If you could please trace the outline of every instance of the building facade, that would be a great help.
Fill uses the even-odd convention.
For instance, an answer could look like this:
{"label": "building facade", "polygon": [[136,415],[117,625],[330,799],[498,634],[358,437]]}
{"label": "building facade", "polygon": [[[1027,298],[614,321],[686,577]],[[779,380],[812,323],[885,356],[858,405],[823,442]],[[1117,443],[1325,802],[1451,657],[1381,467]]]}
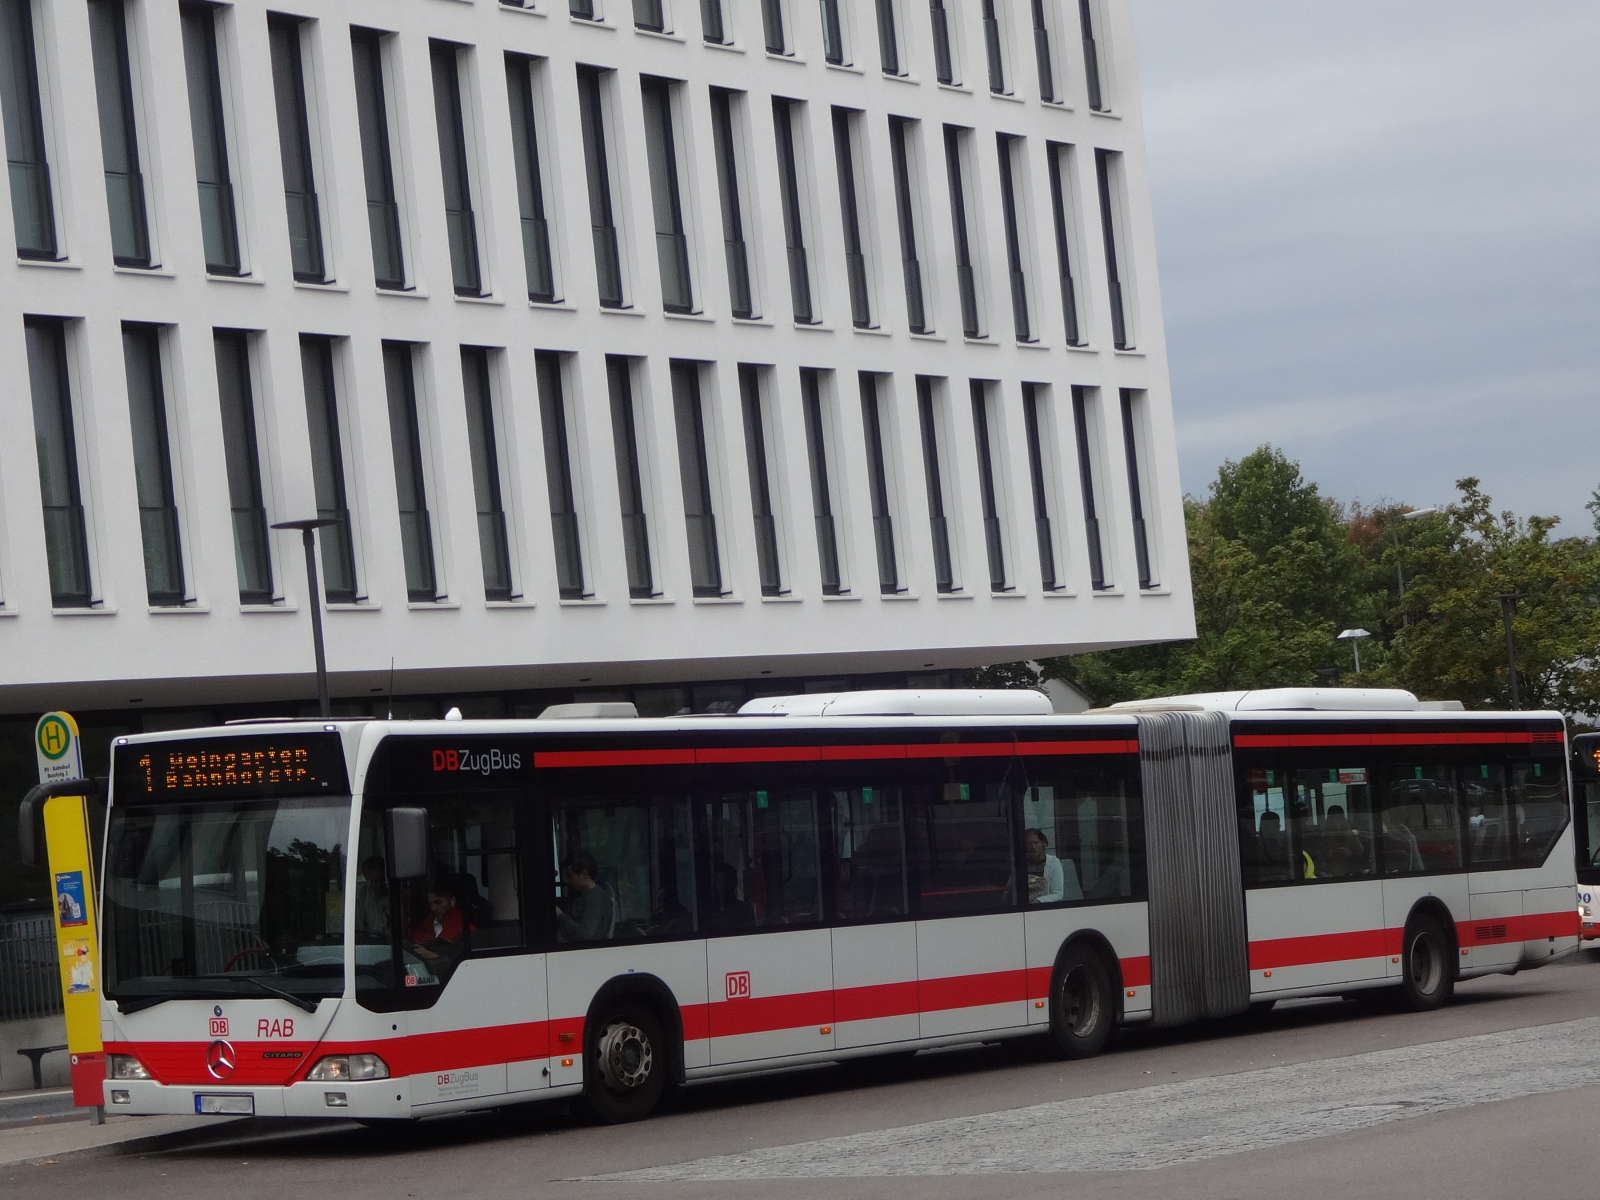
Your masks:
{"label": "building facade", "polygon": [[[16,245],[0,300],[0,714],[60,707],[108,713],[300,702],[313,694],[309,604],[322,605],[334,695],[347,704],[389,694],[584,694],[622,687],[957,671],[982,664],[1193,635],[1193,619],[1128,0],[289,0],[212,5],[164,0],[0,0],[0,79]],[[311,516],[335,522],[317,534],[322,595],[309,596],[299,533],[271,527]]]}

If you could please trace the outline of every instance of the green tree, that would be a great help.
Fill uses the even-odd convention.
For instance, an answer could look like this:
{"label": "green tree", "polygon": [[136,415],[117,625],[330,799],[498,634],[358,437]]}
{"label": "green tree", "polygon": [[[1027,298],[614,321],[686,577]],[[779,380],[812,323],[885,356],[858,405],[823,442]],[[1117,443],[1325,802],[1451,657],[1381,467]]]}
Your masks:
{"label": "green tree", "polygon": [[1423,536],[1409,548],[1406,595],[1396,606],[1400,619],[1385,660],[1372,681],[1402,686],[1428,698],[1460,700],[1468,708],[1507,708],[1511,703],[1500,594],[1520,593],[1513,621],[1522,707],[1591,714],[1600,710],[1600,545],[1591,537],[1553,538],[1557,518],[1534,516],[1522,520],[1509,511],[1496,514],[1475,477],[1458,480],[1459,500],[1423,523]]}
{"label": "green tree", "polygon": [[1361,552],[1348,538],[1344,515],[1280,450],[1264,445],[1237,462],[1225,461],[1204,502],[1186,498],[1185,514],[1197,631],[1195,640],[1051,659],[1045,673],[1069,680],[1100,704],[1164,694],[1314,684],[1338,668],[1337,630],[1358,604],[1355,583],[1361,567]]}

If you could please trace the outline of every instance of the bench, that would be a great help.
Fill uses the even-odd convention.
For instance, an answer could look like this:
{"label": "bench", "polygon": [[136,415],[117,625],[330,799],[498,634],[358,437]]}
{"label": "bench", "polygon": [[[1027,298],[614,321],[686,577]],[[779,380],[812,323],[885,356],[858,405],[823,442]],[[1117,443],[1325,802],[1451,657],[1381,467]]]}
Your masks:
{"label": "bench", "polygon": [[68,1050],[67,1044],[49,1046],[17,1049],[17,1055],[29,1057],[32,1073],[33,1088],[37,1090],[42,1088],[41,1058],[46,1054]]}

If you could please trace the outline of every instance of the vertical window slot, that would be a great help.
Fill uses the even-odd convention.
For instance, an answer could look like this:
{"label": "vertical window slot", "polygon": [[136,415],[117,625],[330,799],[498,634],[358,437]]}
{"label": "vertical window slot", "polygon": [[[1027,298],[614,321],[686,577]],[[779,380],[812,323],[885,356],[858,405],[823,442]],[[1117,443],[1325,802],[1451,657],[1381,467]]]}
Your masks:
{"label": "vertical window slot", "polygon": [[206,269],[210,274],[232,276],[242,273],[234,193],[230,167],[226,117],[223,101],[215,7],[188,3],[180,8],[188,96]]}
{"label": "vertical window slot", "polygon": [[577,71],[581,121],[589,199],[590,219],[597,279],[599,302],[602,307],[621,308],[624,300],[618,235],[614,221],[601,77],[601,70],[581,65]]}
{"label": "vertical window slot", "polygon": [[1014,175],[1016,160],[1020,156],[1021,138],[997,133],[997,144],[1003,223],[1008,264],[1008,273],[1016,341],[1031,342],[1036,340],[1031,331],[1027,281]]}
{"label": "vertical window slot", "polygon": [[720,198],[731,315],[736,318],[751,319],[756,315],[753,300],[747,247],[744,236],[744,221],[739,178],[739,157],[736,152],[733,109],[735,93],[713,87],[711,94],[714,145]]}
{"label": "vertical window slot", "polygon": [[916,389],[937,591],[941,594],[951,594],[960,590],[956,584],[945,501],[944,472],[942,468],[942,440],[939,435],[940,425],[933,388],[934,380],[925,376],[917,376]]}
{"label": "vertical window slot", "polygon": [[776,518],[771,489],[766,428],[766,418],[761,386],[760,368],[750,364],[738,364],[738,375],[744,426],[747,466],[750,485],[759,578],[762,596],[777,596],[784,593]]}
{"label": "vertical window slot", "polygon": [[414,374],[415,347],[410,343],[383,342],[383,360],[392,452],[408,600],[414,603],[429,603],[444,599],[438,588],[424,459],[424,450]]}
{"label": "vertical window slot", "polygon": [[59,608],[88,607],[93,603],[84,506],[82,500],[76,429],[67,363],[65,322],[31,317],[25,320],[25,335],[44,528],[52,606]]}
{"label": "vertical window slot", "polygon": [[779,163],[779,177],[794,322],[813,325],[817,320],[813,308],[794,132],[795,117],[800,110],[800,102],[775,97],[772,102]]}
{"label": "vertical window slot", "polygon": [[479,296],[484,294],[477,229],[468,162],[467,135],[462,100],[460,65],[464,50],[454,44],[436,41],[430,43],[430,61],[447,230],[455,295]]}
{"label": "vertical window slot", "polygon": [[1144,447],[1140,432],[1140,414],[1136,411],[1142,401],[1143,393],[1132,389],[1120,389],[1120,399],[1123,436],[1128,475],[1135,555],[1140,588],[1147,589],[1157,586],[1152,566],[1145,510],[1144,480],[1148,474],[1140,470]]}
{"label": "vertical window slot", "polygon": [[335,372],[333,340],[324,337],[302,336],[300,340],[302,376],[306,402],[314,491],[318,518],[337,522],[318,530],[325,601],[330,604],[351,604],[359,601],[351,515],[347,489],[343,433]]}
{"label": "vertical window slot", "polygon": [[824,595],[840,595],[848,592],[842,581],[829,466],[828,427],[821,394],[820,370],[802,367],[800,374],[809,471],[813,503],[814,527],[816,532],[821,586]]}
{"label": "vertical window slot", "polygon": [[557,300],[549,225],[546,213],[544,184],[534,103],[532,73],[535,68],[534,60],[516,54],[506,54],[506,64],[514,159],[517,177],[520,221],[528,298],[534,302],[553,303]]}
{"label": "vertical window slot", "polygon": [[264,503],[258,437],[258,424],[253,392],[250,335],[244,331],[221,329],[214,330],[214,347],[240,600],[241,604],[272,604],[274,591],[267,516]]}
{"label": "vertical window slot", "polygon": [[161,607],[182,606],[187,599],[174,485],[166,399],[161,360],[161,328],[151,325],[126,323],[121,327],[129,404],[135,476],[148,604]]}
{"label": "vertical window slot", "polygon": [[513,584],[507,524],[502,498],[500,455],[491,383],[490,350],[480,347],[461,347],[461,364],[469,449],[472,466],[478,533],[486,601],[508,601],[517,598]]}
{"label": "vertical window slot", "polygon": [[352,50],[369,231],[373,255],[375,284],[379,289],[401,290],[407,287],[399,208],[396,192],[385,84],[383,36],[374,30],[352,29]]}
{"label": "vertical window slot", "polygon": [[145,191],[132,86],[126,11],[122,0],[90,0],[88,11],[106,191],[112,239],[113,262],[121,267],[146,268],[152,266]]}
{"label": "vertical window slot", "polygon": [[1067,190],[1070,185],[1070,162],[1071,146],[1051,142],[1048,147],[1047,163],[1051,193],[1052,214],[1064,325],[1065,340],[1068,345],[1080,346],[1085,344],[1079,317],[1077,291],[1071,266],[1076,214],[1067,205]]}
{"label": "vertical window slot", "polygon": [[1096,590],[1105,590],[1111,586],[1106,575],[1097,502],[1098,485],[1094,465],[1097,455],[1091,440],[1090,406],[1089,388],[1073,386],[1072,391],[1074,426],[1077,448],[1089,563],[1092,587]]}
{"label": "vertical window slot", "polygon": [[710,461],[700,383],[701,363],[674,360],[670,366],[675,422],[693,594],[697,597],[717,597],[725,594],[723,588]]}
{"label": "vertical window slot", "polygon": [[1117,233],[1119,191],[1114,174],[1120,163],[1120,153],[1097,149],[1095,155],[1099,199],[1114,343],[1115,349],[1124,350],[1133,348],[1123,281],[1125,270]]}
{"label": "vertical window slot", "polygon": [[582,599],[588,595],[584,579],[579,520],[573,477],[571,443],[564,395],[562,358],[558,354],[540,351],[535,355],[547,489],[551,518],[559,596],[563,599]]}
{"label": "vertical window slot", "polygon": [[853,132],[860,115],[847,109],[836,107],[831,110],[849,292],[853,326],[857,328],[873,328],[866,259],[863,251]]}
{"label": "vertical window slot", "polygon": [[981,509],[991,592],[1013,591],[1007,580],[1004,529],[999,506],[995,481],[995,464],[991,433],[989,383],[981,380],[970,380],[970,394],[977,459]]}
{"label": "vertical window slot", "polygon": [[663,306],[666,312],[685,313],[694,311],[687,240],[683,215],[673,114],[674,91],[668,81],[646,77],[641,81],[644,115],[645,138]]}
{"label": "vertical window slot", "polygon": [[879,394],[879,376],[870,372],[859,372],[859,383],[868,471],[868,482],[880,592],[887,595],[898,594],[906,589],[901,586],[895,543],[893,515],[882,427],[881,400]]}
{"label": "vertical window slot", "polygon": [[964,337],[975,338],[983,336],[978,302],[977,287],[972,253],[963,157],[967,131],[947,124],[944,128],[944,143],[955,247],[957,279]]}
{"label": "vertical window slot", "polygon": [[619,356],[606,356],[607,375],[629,590],[631,598],[647,599],[658,595],[654,584],[632,381],[633,368],[630,359]]}
{"label": "vertical window slot", "polygon": [[1054,474],[1048,470],[1048,458],[1041,430],[1041,384],[1023,383],[1023,409],[1034,522],[1039,558],[1041,585],[1044,591],[1061,590],[1056,560],[1055,540],[1052,522],[1052,492],[1050,484]]}
{"label": "vertical window slot", "polygon": [[913,121],[892,116],[889,120],[891,163],[894,180],[897,222],[899,234],[909,330],[914,333],[929,333],[926,313],[924,287],[917,237],[917,193],[913,192],[907,142]]}

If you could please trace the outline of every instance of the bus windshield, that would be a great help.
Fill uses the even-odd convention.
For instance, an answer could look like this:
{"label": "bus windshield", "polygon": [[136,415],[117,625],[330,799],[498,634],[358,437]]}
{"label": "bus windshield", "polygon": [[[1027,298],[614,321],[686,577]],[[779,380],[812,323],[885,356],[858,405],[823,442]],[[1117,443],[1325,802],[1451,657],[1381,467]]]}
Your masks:
{"label": "bus windshield", "polygon": [[344,993],[343,896],[350,799],[319,797],[113,807],[108,833],[103,930],[105,994],[128,1008],[167,999],[280,996],[301,1004]]}

